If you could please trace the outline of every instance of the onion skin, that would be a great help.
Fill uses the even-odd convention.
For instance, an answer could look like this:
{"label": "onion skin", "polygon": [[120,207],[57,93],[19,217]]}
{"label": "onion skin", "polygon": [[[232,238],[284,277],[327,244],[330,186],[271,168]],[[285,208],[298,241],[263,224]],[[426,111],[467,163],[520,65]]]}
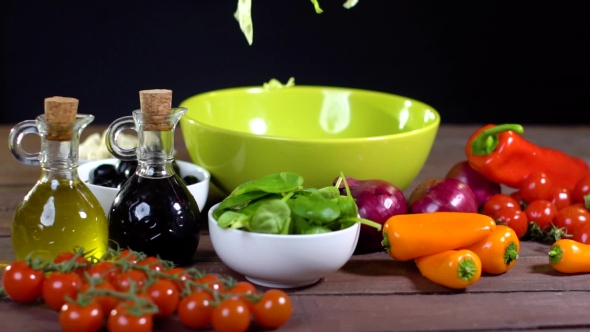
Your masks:
{"label": "onion skin", "polygon": [[[408,207],[407,201],[402,191],[391,183],[381,180],[359,180],[348,177],[346,178],[350,188],[352,197],[354,198],[358,207],[359,217],[376,222],[382,225],[393,215],[403,214],[407,213]],[[355,249],[354,254],[364,254],[383,251],[382,243],[383,235],[381,231],[367,225],[361,224],[359,239]],[[341,184],[340,189],[342,194],[346,195],[345,190]]]}
{"label": "onion skin", "polygon": [[448,178],[454,178],[468,185],[475,195],[479,207],[483,206],[489,199],[493,195],[501,193],[501,185],[488,179],[484,176],[476,171],[469,165],[468,161],[461,161],[454,165],[449,171],[445,177]]}
{"label": "onion skin", "polygon": [[428,179],[422,182],[412,193],[409,200],[409,207],[410,213],[450,212],[463,212],[478,213],[478,207],[477,200],[474,193],[465,183],[453,178],[437,179]]}

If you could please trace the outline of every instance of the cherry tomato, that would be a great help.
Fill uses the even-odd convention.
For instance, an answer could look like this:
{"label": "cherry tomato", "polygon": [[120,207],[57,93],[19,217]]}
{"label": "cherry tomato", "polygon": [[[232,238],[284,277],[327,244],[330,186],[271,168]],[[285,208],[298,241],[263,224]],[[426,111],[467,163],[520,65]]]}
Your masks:
{"label": "cherry tomato", "polygon": [[241,299],[247,304],[251,312],[253,308],[254,302],[248,298],[248,295],[254,295],[258,294],[258,290],[256,288],[252,283],[245,281],[239,281],[230,289],[226,291],[232,296],[230,297]]}
{"label": "cherry tomato", "polygon": [[243,332],[247,330],[251,322],[251,314],[247,305],[242,300],[229,298],[221,301],[219,305],[213,309],[211,320],[212,325],[215,331],[220,332]]}
{"label": "cherry tomato", "polygon": [[137,255],[132,252],[132,251],[128,249],[123,249],[125,250],[120,251],[119,255],[116,260],[121,260],[123,259],[128,262],[133,264],[137,264],[138,260],[138,259]]}
{"label": "cherry tomato", "polygon": [[266,291],[258,302],[253,306],[253,314],[254,318],[261,326],[272,329],[278,328],[285,324],[290,319],[292,312],[292,304],[290,298],[284,291],[276,289],[271,289]]}
{"label": "cherry tomato", "polygon": [[528,202],[523,198],[521,193],[518,190],[513,192],[509,195],[512,197],[517,201],[519,205],[521,210],[523,210],[525,209]]}
{"label": "cherry tomato", "polygon": [[212,295],[208,292],[201,290],[192,293],[180,301],[177,310],[177,315],[181,322],[186,328],[193,329],[200,329],[208,327],[211,323],[212,317],[212,305],[213,299]]}
{"label": "cherry tomato", "polygon": [[[108,313],[115,308],[120,301],[119,299],[113,296],[107,295],[93,295],[94,298],[102,308],[103,313]],[[99,290],[105,290],[116,291],[115,287],[108,281],[105,280],[100,283],[94,286],[94,289]],[[91,288],[91,284],[86,283],[81,286],[80,292],[83,293],[87,292]]]}
{"label": "cherry tomato", "polygon": [[590,244],[590,223],[585,223],[587,224],[582,225],[575,230],[571,239],[578,242],[586,244]]}
{"label": "cherry tomato", "polygon": [[582,225],[590,223],[590,212],[584,208],[578,205],[574,205],[564,208],[558,212],[554,222],[555,226],[559,228],[565,228],[567,234],[572,234]]}
{"label": "cherry tomato", "polygon": [[149,286],[146,291],[155,305],[158,307],[158,313],[154,316],[159,317],[164,317],[169,316],[175,312],[178,305],[180,299],[179,292],[176,285],[171,281],[164,279],[160,279],[155,283]]}
{"label": "cherry tomato", "polygon": [[44,275],[43,271],[33,269],[24,262],[14,262],[7,267],[4,271],[2,282],[3,287],[7,295],[14,301],[20,303],[26,303],[34,301],[40,297],[42,292],[42,287],[44,279]]}
{"label": "cherry tomato", "polygon": [[207,288],[211,291],[216,291],[222,293],[226,291],[225,287],[223,283],[216,274],[207,274],[202,277],[194,281],[197,283],[202,285]]}
{"label": "cherry tomato", "polygon": [[528,221],[527,217],[525,213],[519,209],[512,208],[508,207],[503,207],[498,210],[492,217],[498,224],[502,224],[507,226],[513,229],[518,238],[522,238],[526,233],[528,229]]}
{"label": "cherry tomato", "polygon": [[558,211],[562,209],[571,205],[572,204],[572,200],[571,193],[568,189],[564,188],[555,187],[551,189],[551,200],[550,200],[555,206]]}
{"label": "cherry tomato", "polygon": [[490,216],[493,216],[496,211],[503,207],[508,207],[513,208],[520,209],[520,203],[511,196],[506,194],[495,194],[490,197],[483,207],[483,214]]}
{"label": "cherry tomato", "polygon": [[519,186],[519,190],[521,194],[525,201],[530,202],[537,200],[544,200],[551,201],[552,195],[551,196],[552,183],[545,173],[541,172],[531,172],[522,180]]}
{"label": "cherry tomato", "polygon": [[[185,272],[186,271],[182,268],[174,268],[167,270],[163,271],[163,274],[164,273],[171,276],[175,276],[176,278],[180,279],[180,281],[176,281],[176,280],[173,281],[175,285],[176,285],[179,292],[182,293],[185,289],[185,282],[188,281],[192,281],[192,278],[189,273]],[[193,292],[195,287],[190,287]]]}
{"label": "cherry tomato", "polygon": [[102,308],[96,301],[91,301],[90,303],[84,306],[70,302],[63,305],[59,314],[59,322],[61,327],[64,332],[96,332],[100,330],[103,324],[104,316]]}
{"label": "cherry tomato", "polygon": [[91,278],[99,279],[108,281],[112,283],[119,270],[116,265],[111,262],[106,261],[102,261],[89,267],[87,271],[86,271]]}
{"label": "cherry tomato", "polygon": [[549,229],[554,221],[557,214],[557,210],[554,205],[550,201],[544,200],[535,200],[528,204],[528,205],[524,211],[526,215],[529,222],[534,222],[541,230],[545,231]]}
{"label": "cherry tomato", "polygon": [[[72,252],[62,252],[55,257],[53,261],[56,265],[57,264],[73,260],[76,253]],[[90,264],[85,258],[81,256],[77,256],[74,262],[85,265],[82,267],[75,269],[75,272],[79,274],[80,276],[84,276],[84,272],[86,268],[87,269]]]}
{"label": "cherry tomato", "polygon": [[590,173],[588,173],[588,174],[581,178],[576,184],[572,192],[572,197],[574,202],[579,203],[585,203],[584,195],[585,196],[589,194],[590,194]]}
{"label": "cherry tomato", "polygon": [[147,278],[146,274],[143,271],[131,269],[131,270],[117,274],[114,279],[113,284],[118,291],[128,291],[133,282],[138,290],[144,285]]}
{"label": "cherry tomato", "polygon": [[141,261],[136,263],[136,265],[141,266],[147,266],[152,270],[158,271],[162,271],[163,269],[163,265],[160,259],[156,257],[150,256],[145,259]]}
{"label": "cherry tomato", "polygon": [[134,315],[129,312],[126,306],[122,305],[119,305],[111,312],[107,320],[107,327],[109,332],[151,332],[153,329],[153,315],[149,314],[138,315]]}
{"label": "cherry tomato", "polygon": [[58,311],[66,302],[66,298],[75,299],[83,283],[81,277],[76,273],[71,273],[53,272],[43,281],[42,292],[42,296],[45,303],[52,309]]}

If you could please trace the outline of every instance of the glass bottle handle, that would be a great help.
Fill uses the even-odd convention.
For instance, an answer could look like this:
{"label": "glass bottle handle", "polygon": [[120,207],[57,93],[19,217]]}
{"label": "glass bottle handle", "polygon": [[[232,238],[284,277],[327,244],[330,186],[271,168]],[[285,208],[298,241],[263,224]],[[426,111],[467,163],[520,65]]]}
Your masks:
{"label": "glass bottle handle", "polygon": [[105,139],[106,146],[108,150],[112,155],[121,160],[135,160],[137,157],[137,147],[130,149],[124,149],[120,147],[117,143],[117,139],[121,133],[125,130],[129,129],[136,130],[134,120],[132,116],[126,116],[116,120],[108,127],[106,132]]}
{"label": "glass bottle handle", "polygon": [[40,165],[39,156],[39,152],[35,153],[30,153],[24,150],[22,146],[22,141],[25,135],[30,134],[34,134],[39,135],[37,124],[36,120],[27,120],[17,124],[10,132],[8,141],[10,150],[17,160],[24,164],[31,165]]}

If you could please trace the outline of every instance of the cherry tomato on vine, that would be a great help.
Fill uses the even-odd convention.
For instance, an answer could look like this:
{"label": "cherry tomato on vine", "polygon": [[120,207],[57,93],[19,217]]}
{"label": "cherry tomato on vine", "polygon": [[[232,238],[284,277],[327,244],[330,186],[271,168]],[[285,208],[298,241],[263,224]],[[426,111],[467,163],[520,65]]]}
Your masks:
{"label": "cherry tomato on vine", "polygon": [[176,311],[180,298],[179,292],[176,285],[173,282],[166,279],[160,279],[155,283],[151,285],[147,288],[146,292],[149,296],[153,302],[158,308],[158,313],[155,314],[156,317],[164,317],[172,315]]}
{"label": "cherry tomato on vine", "polygon": [[181,322],[186,328],[193,329],[200,329],[208,327],[211,324],[213,308],[212,306],[213,298],[209,292],[203,291],[196,291],[185,297],[178,303],[177,314]]}
{"label": "cherry tomato on vine", "polygon": [[[173,281],[177,288],[180,293],[182,293],[185,289],[185,282],[188,281],[192,281],[192,278],[188,272],[187,272],[182,268],[172,268],[172,269],[161,271],[164,273],[171,276],[175,276],[176,278],[180,279],[180,281],[176,281],[176,280]],[[190,287],[192,291],[196,287]]]}
{"label": "cherry tomato on vine", "polygon": [[506,207],[514,208],[516,209],[520,209],[520,205],[518,201],[515,200],[512,196],[505,194],[493,194],[483,206],[483,214],[489,216],[493,216],[495,212],[501,208]]}
{"label": "cherry tomato on vine", "polygon": [[150,256],[145,259],[136,263],[137,266],[148,266],[150,270],[161,271],[163,270],[163,265],[160,259],[156,257],[152,256]]}
{"label": "cherry tomato on vine", "polygon": [[34,301],[40,297],[42,292],[42,287],[44,279],[44,275],[43,271],[33,269],[24,262],[21,261],[10,264],[4,271],[2,278],[2,284],[6,293],[13,301],[21,303],[26,303]]}
{"label": "cherry tomato on vine", "polygon": [[207,274],[200,278],[195,280],[195,282],[204,286],[208,288],[209,290],[218,292],[223,293],[226,291],[224,284],[219,278],[217,275],[213,274]]}
{"label": "cherry tomato on vine", "polygon": [[271,289],[266,291],[258,302],[254,305],[252,315],[253,313],[254,318],[261,326],[272,329],[278,328],[282,326],[290,319],[292,312],[292,304],[288,295],[281,290],[275,289]]}
{"label": "cherry tomato on vine", "polygon": [[247,330],[251,322],[251,314],[246,303],[242,300],[229,298],[221,301],[218,306],[213,309],[211,323],[215,331],[220,332],[243,332]]}
{"label": "cherry tomato on vine", "polygon": [[534,222],[541,230],[545,231],[549,229],[554,221],[557,214],[557,210],[554,205],[550,201],[544,200],[535,200],[528,204],[528,205],[524,211],[526,215],[529,222]]}
{"label": "cherry tomato on vine", "polygon": [[120,251],[119,255],[116,260],[123,260],[123,259],[128,262],[133,264],[137,264],[138,260],[138,259],[137,255],[132,252],[132,251],[128,249],[125,249]]}
{"label": "cherry tomato on vine", "polygon": [[576,184],[573,190],[572,191],[572,197],[574,202],[579,203],[585,203],[584,196],[590,194],[590,173],[588,173],[588,174],[581,178]]}
{"label": "cherry tomato on vine", "polygon": [[528,203],[522,196],[522,195],[519,190],[513,192],[509,195],[512,197],[517,201],[519,205],[521,210],[525,210],[524,209]]}
{"label": "cherry tomato on vine", "polygon": [[586,223],[575,230],[571,239],[578,242],[586,244],[590,244],[590,223]]}
{"label": "cherry tomato on vine", "polygon": [[58,311],[66,302],[66,296],[75,299],[83,283],[81,277],[76,273],[71,273],[53,272],[43,281],[42,292],[42,296],[45,303],[52,309]]}
{"label": "cherry tomato on vine", "polygon": [[[119,299],[113,296],[109,295],[104,295],[94,295],[93,296],[97,303],[101,306],[103,313],[108,313],[115,308],[120,301]],[[94,286],[94,289],[99,290],[105,290],[116,291],[115,287],[108,281],[105,280],[100,283]],[[81,286],[80,293],[85,293],[91,288],[91,284],[85,283]]]}
{"label": "cherry tomato on vine", "polygon": [[82,306],[76,303],[69,302],[63,305],[59,314],[59,322],[61,327],[64,332],[96,332],[100,330],[103,324],[104,314],[101,306],[95,301],[91,301],[89,304]]}
{"label": "cherry tomato on vine", "polygon": [[130,270],[118,274],[114,277],[113,282],[113,286],[119,291],[128,291],[132,283],[134,283],[137,289],[141,288],[145,283],[147,278],[146,274],[142,271],[131,269]]}
{"label": "cherry tomato on vine", "polygon": [[151,332],[153,329],[153,315],[151,314],[135,315],[129,312],[126,306],[122,305],[119,305],[111,312],[107,320],[107,327],[109,332]]}
{"label": "cherry tomato on vine", "polygon": [[254,295],[258,294],[258,290],[256,288],[252,283],[245,281],[240,281],[235,284],[232,288],[227,290],[227,293],[231,294],[231,297],[241,299],[246,303],[251,311],[252,311],[254,303],[251,299],[248,298],[249,295]]}
{"label": "cherry tomato on vine", "polygon": [[554,225],[559,228],[564,228],[568,234],[572,234],[580,227],[585,224],[590,224],[590,212],[584,208],[578,205],[573,205],[568,207],[564,208],[558,212],[554,222]]}
{"label": "cherry tomato on vine", "polygon": [[112,283],[119,270],[116,265],[111,262],[106,261],[102,261],[89,267],[87,271],[86,271],[91,278],[99,279],[108,281]]}
{"label": "cherry tomato on vine", "polygon": [[[76,253],[72,252],[62,252],[55,257],[53,261],[56,265],[57,264],[73,260]],[[75,268],[75,272],[82,276],[84,275],[84,271],[90,266],[90,263],[85,258],[81,256],[77,256],[75,259],[76,264],[77,263],[85,265],[76,269]]]}
{"label": "cherry tomato on vine", "polygon": [[502,224],[512,228],[518,238],[522,238],[527,232],[529,223],[526,214],[522,211],[518,209],[507,207],[503,207],[496,211],[496,212],[492,217],[498,224]]}
{"label": "cherry tomato on vine", "polygon": [[562,209],[571,205],[572,201],[571,192],[567,189],[566,188],[554,187],[551,191],[551,200],[550,200],[555,206],[558,211]]}
{"label": "cherry tomato on vine", "polygon": [[537,200],[545,200],[550,201],[552,197],[551,192],[553,186],[551,179],[549,179],[545,173],[541,172],[532,172],[524,177],[519,186],[519,190],[521,194],[525,201],[530,202]]}

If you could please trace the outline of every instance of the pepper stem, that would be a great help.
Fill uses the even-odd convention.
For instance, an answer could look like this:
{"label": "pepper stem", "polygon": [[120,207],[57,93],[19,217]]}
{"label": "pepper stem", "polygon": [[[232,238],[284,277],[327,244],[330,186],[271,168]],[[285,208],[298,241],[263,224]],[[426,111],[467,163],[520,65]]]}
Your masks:
{"label": "pepper stem", "polygon": [[524,132],[524,128],[518,124],[505,124],[501,125],[498,125],[488,129],[484,130],[471,142],[472,155],[488,155],[492,153],[496,148],[499,142],[498,137],[499,134],[508,131],[513,131],[521,134]]}
{"label": "pepper stem", "polygon": [[383,239],[381,243],[381,244],[384,248],[387,253],[390,253],[390,244],[387,233],[385,232],[383,232]]}
{"label": "pepper stem", "polygon": [[507,246],[505,250],[504,257],[504,261],[507,266],[518,259],[518,247],[514,242],[510,242]]}
{"label": "pepper stem", "polygon": [[562,248],[558,245],[554,245],[550,250],[548,253],[549,259],[550,264],[554,265],[559,263],[561,260],[563,256],[563,252]]}
{"label": "pepper stem", "polygon": [[475,276],[477,272],[477,267],[473,260],[469,258],[467,258],[458,263],[458,278],[464,281],[471,281]]}

